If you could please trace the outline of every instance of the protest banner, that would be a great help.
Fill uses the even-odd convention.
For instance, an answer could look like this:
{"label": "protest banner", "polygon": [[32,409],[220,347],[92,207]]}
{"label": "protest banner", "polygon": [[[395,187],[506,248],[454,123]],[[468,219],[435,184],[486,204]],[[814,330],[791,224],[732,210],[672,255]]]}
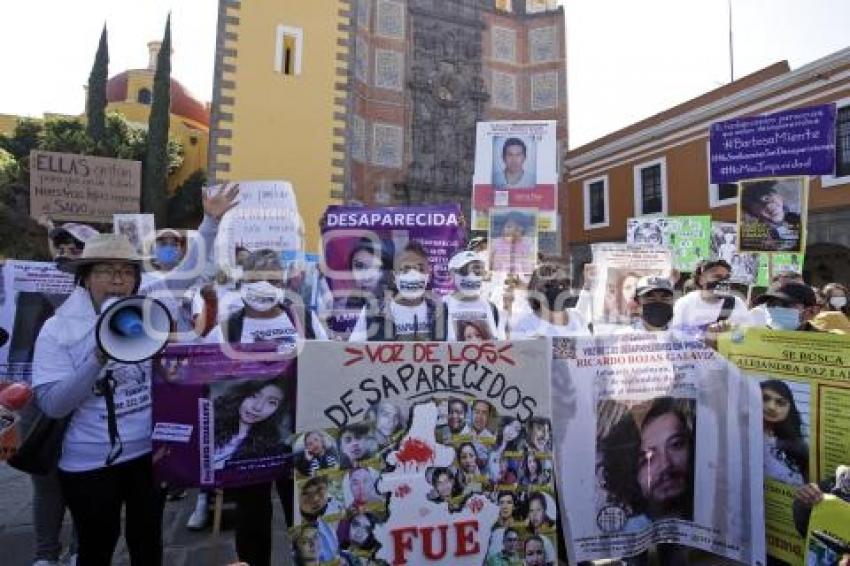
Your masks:
{"label": "protest banner", "polygon": [[[223,488],[269,482],[280,478],[289,460],[289,440],[292,432],[296,362],[293,356],[258,356],[250,358],[229,356],[219,345],[171,345],[154,362],[152,411],[153,429],[153,452],[158,455],[154,469],[157,480],[184,487]],[[241,352],[269,354],[275,346],[256,344],[233,346]]]}
{"label": "protest banner", "polygon": [[395,261],[409,243],[421,246],[427,256],[430,269],[429,288],[440,294],[449,294],[455,286],[447,266],[451,257],[465,246],[465,231],[461,221],[462,214],[459,205],[436,205],[434,206],[369,208],[345,206],[331,206],[327,209],[322,228],[323,254],[323,266],[327,291],[333,293],[334,315],[328,321],[331,331],[344,336],[353,327],[366,300],[383,299],[391,284]]}
{"label": "protest banner", "polygon": [[745,375],[760,386],[763,396],[765,507],[765,514],[768,554],[790,563],[802,563],[805,553],[803,537],[795,528],[792,513],[792,503],[796,492],[802,485],[812,482],[817,483],[832,476],[838,465],[850,465],[850,368],[850,344],[845,337],[825,333],[805,332],[782,332],[750,328],[744,335],[738,333],[723,335],[720,340],[720,352],[741,368]]}
{"label": "protest banner", "polygon": [[299,358],[299,371],[310,383],[309,389],[299,385],[294,451],[296,476],[295,525],[292,532],[297,561],[311,562],[305,551],[315,548],[317,563],[343,557],[394,564],[482,564],[501,555],[510,556],[523,543],[538,547],[547,564],[557,560],[556,528],[557,514],[554,489],[549,378],[549,341],[544,339],[528,341],[464,343],[373,343],[358,345],[328,342],[308,342]]}
{"label": "protest banner", "polygon": [[712,222],[711,228],[712,232],[711,239],[711,259],[723,259],[731,266],[732,272],[730,278],[731,283],[751,285],[755,281],[760,268],[760,261],[767,261],[763,254],[747,253],[738,252],[738,228],[736,223]]}
{"label": "protest banner", "polygon": [[490,256],[489,265],[491,271],[514,274],[531,274],[537,265],[538,245],[538,213],[537,209],[519,208],[492,208],[490,214],[489,251]]}
{"label": "protest banner", "polygon": [[563,531],[571,562],[633,556],[660,542],[689,546],[751,565],[764,564],[764,525],[762,492],[760,391],[740,375],[739,371],[700,340],[682,340],[673,333],[637,333],[615,336],[553,339],[552,392],[556,447],[556,465]]}
{"label": "protest banner", "polygon": [[[804,565],[809,566],[839,566],[848,563],[841,560],[850,561],[850,503],[832,495],[826,495],[823,500],[813,508],[810,517],[806,540],[806,555]],[[848,496],[850,496],[850,487],[848,487]]]}
{"label": "protest banner", "polygon": [[556,231],[558,177],[557,172],[556,121],[495,121],[477,123],[476,136],[475,169],[473,179],[472,212],[472,230],[489,230],[489,211],[495,207],[522,207],[539,209],[540,218],[539,225],[541,231]]}
{"label": "protest banner", "polygon": [[116,234],[123,234],[128,238],[140,256],[146,256],[150,255],[155,235],[155,219],[153,214],[115,214],[113,217],[113,232]]}
{"label": "protest banner", "polygon": [[753,180],[739,183],[738,225],[739,229],[738,249],[742,252],[772,252],[803,253],[805,249],[807,219],[808,177],[794,177]]}
{"label": "protest banner", "polygon": [[14,260],[0,261],[0,331],[8,333],[8,340],[4,345],[0,345],[0,379],[31,381],[31,364],[34,352],[36,339],[44,323],[66,299],[74,289],[73,275],[59,271],[54,263]]}
{"label": "protest banner", "polygon": [[110,223],[114,213],[139,213],[140,206],[141,162],[130,160],[33,150],[30,153],[30,217],[37,219],[44,215],[53,220],[61,220],[103,223]]}
{"label": "protest banner", "polygon": [[631,246],[624,244],[592,244],[593,263],[596,267],[596,275],[593,280],[592,319],[598,331],[602,332],[614,325],[630,324],[631,320],[637,283],[640,278],[646,276],[669,276],[671,269],[671,251],[663,247],[655,249]]}
{"label": "protest banner", "polygon": [[835,165],[835,128],[836,108],[835,104],[829,104],[794,109],[760,116],[748,117],[713,123],[710,130],[710,177],[713,184],[736,182],[744,179],[796,175],[814,175],[833,174]]}
{"label": "protest banner", "polygon": [[630,218],[627,222],[627,244],[644,247],[665,247],[671,250],[673,267],[681,272],[692,273],[699,262],[708,257],[711,234],[711,216],[679,216],[677,217],[658,217]]}
{"label": "protest banner", "polygon": [[[221,265],[236,266],[245,254],[262,249],[269,249],[280,252],[287,250],[302,251],[304,246],[304,229],[303,222],[299,214],[294,190],[288,181],[239,181],[238,205],[223,215],[215,245],[217,262]],[[225,190],[226,186],[207,187],[205,191],[214,191]]]}

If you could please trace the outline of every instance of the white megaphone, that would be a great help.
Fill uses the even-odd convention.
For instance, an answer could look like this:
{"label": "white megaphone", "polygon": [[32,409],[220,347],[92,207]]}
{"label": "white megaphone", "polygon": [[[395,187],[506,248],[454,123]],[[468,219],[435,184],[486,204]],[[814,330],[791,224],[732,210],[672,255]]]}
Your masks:
{"label": "white megaphone", "polygon": [[152,358],[165,348],[172,328],[172,318],[166,306],[160,300],[136,295],[118,299],[110,299],[104,303],[102,312],[95,327],[95,336],[99,347],[113,360],[124,363],[137,363]]}

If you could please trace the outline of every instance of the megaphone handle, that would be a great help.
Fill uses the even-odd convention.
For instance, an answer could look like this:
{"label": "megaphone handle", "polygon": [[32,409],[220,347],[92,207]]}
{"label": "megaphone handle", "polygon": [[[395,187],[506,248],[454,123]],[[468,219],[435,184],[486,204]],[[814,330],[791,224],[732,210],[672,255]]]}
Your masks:
{"label": "megaphone handle", "polygon": [[123,451],[123,444],[118,430],[114,399],[114,395],[115,381],[112,370],[107,370],[105,376],[99,380],[97,384],[99,389],[103,395],[107,411],[107,425],[111,448],[105,462],[107,466],[111,465],[119,458]]}

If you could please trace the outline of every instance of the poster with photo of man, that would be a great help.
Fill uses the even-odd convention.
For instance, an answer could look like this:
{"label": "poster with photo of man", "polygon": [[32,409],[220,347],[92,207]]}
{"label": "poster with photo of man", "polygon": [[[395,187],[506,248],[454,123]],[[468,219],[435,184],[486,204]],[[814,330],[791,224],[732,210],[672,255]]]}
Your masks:
{"label": "poster with photo of man", "polygon": [[552,392],[556,447],[556,467],[564,536],[571,563],[638,555],[660,542],[702,549],[729,559],[754,566],[765,563],[762,469],[761,395],[757,385],[746,380],[735,367],[701,341],[673,333],[659,332],[613,335],[591,338],[554,338],[553,343]]}
{"label": "poster with photo of man", "polygon": [[545,232],[556,231],[557,201],[557,174],[556,121],[494,121],[478,123],[476,133],[476,150],[472,205],[472,230],[488,231],[490,209],[496,207],[518,207],[537,208],[540,212],[540,230]]}
{"label": "poster with photo of man", "polygon": [[808,177],[788,177],[752,180],[740,182],[738,216],[739,236],[738,249],[742,252],[788,252],[803,253],[805,249],[805,240],[807,220]]}
{"label": "poster with photo of man", "polygon": [[538,213],[536,209],[520,208],[492,208],[490,216],[489,252],[490,256],[489,264],[491,271],[502,273],[521,274],[529,274],[533,272],[537,264],[538,240]]}

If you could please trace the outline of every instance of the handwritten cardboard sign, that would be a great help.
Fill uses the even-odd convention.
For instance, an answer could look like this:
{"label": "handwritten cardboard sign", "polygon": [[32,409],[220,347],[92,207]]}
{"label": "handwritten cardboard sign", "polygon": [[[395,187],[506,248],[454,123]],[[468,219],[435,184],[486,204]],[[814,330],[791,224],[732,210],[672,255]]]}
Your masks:
{"label": "handwritten cardboard sign", "polygon": [[139,213],[140,206],[141,162],[129,160],[33,150],[30,154],[30,217],[37,218],[44,214],[54,220],[111,223],[114,213]]}

